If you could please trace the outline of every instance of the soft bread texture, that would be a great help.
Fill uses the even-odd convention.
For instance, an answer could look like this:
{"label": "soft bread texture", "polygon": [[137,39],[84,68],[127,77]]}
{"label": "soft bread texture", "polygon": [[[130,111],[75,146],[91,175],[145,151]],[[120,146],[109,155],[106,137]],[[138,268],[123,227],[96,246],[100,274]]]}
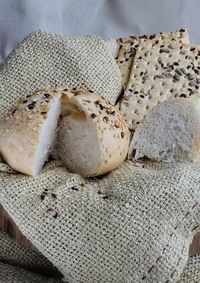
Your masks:
{"label": "soft bread texture", "polygon": [[157,106],[150,112],[136,130],[133,136],[129,152],[129,158],[133,157],[136,159],[147,157],[154,160],[166,162],[195,161],[199,159],[200,145],[200,98],[195,96],[190,98],[176,98],[168,100]]}
{"label": "soft bread texture", "polygon": [[36,92],[31,96],[28,95],[24,100],[19,102],[15,109],[12,110],[1,124],[0,129],[0,154],[7,164],[15,170],[28,175],[34,176],[38,175],[44,163],[47,159],[55,138],[56,136],[56,129],[61,107],[61,92],[56,90],[47,88]]}
{"label": "soft bread texture", "polygon": [[189,37],[187,31],[187,30],[182,29],[180,30],[175,32],[157,33],[152,35],[134,36],[130,36],[125,38],[121,38],[117,39],[118,47],[119,51],[116,57],[116,61],[119,67],[122,77],[122,85],[124,90],[126,90],[130,76],[131,70],[136,53],[141,39],[158,39],[162,39],[163,42],[173,41],[186,44],[189,44]]}
{"label": "soft bread texture", "polygon": [[58,136],[56,150],[56,157],[59,157],[69,170],[87,177],[100,175],[111,171],[118,167],[125,159],[127,155],[130,139],[130,133],[123,117],[116,108],[101,96],[82,90],[68,92],[66,91],[62,98],[62,118],[59,124]]}

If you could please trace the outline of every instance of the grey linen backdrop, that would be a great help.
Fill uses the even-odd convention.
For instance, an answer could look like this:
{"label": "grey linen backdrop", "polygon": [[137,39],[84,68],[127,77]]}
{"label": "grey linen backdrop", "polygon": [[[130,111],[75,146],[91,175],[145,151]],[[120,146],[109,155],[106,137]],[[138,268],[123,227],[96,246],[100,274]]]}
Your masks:
{"label": "grey linen backdrop", "polygon": [[159,31],[173,31],[181,27],[187,28],[189,32],[191,42],[196,44],[200,42],[199,16],[200,4],[200,0],[118,0],[27,0],[0,0],[0,62],[2,62],[14,47],[29,33],[39,29],[50,32],[66,35],[78,35],[95,34],[107,38],[115,38],[128,35],[152,33]]}

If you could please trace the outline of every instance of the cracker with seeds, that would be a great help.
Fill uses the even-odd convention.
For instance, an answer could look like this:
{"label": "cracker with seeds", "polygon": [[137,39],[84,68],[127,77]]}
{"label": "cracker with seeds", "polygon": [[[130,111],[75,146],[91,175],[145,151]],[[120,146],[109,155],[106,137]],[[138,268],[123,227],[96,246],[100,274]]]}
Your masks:
{"label": "cracker with seeds", "polygon": [[167,40],[176,41],[182,43],[189,44],[189,39],[187,31],[183,29],[180,30],[175,32],[161,33],[157,33],[149,36],[145,35],[139,37],[137,36],[130,36],[125,38],[121,38],[117,39],[117,42],[119,46],[119,50],[116,58],[115,58],[118,65],[119,66],[122,77],[122,85],[124,90],[127,90],[126,89],[130,75],[131,69],[137,49],[139,45],[140,39],[145,39],[143,38],[149,39],[162,38],[163,41]]}
{"label": "cracker with seeds", "polygon": [[200,88],[200,46],[195,46],[183,44],[181,45],[176,42],[168,42],[163,43],[163,41],[158,39],[152,40],[142,39],[136,55],[132,69],[127,89],[123,97],[120,107],[120,109],[124,115],[130,129],[134,130],[152,108],[158,104],[170,98],[179,97],[188,97],[192,95],[200,93],[199,86]]}
{"label": "cracker with seeds", "polygon": [[139,37],[134,36],[130,36],[126,38],[121,38],[117,39],[117,42],[119,46],[119,50],[116,58],[115,58],[120,70],[122,77],[122,85],[124,90],[126,89],[127,85],[130,75],[131,68],[133,63],[134,57],[136,53],[137,48],[139,45]]}

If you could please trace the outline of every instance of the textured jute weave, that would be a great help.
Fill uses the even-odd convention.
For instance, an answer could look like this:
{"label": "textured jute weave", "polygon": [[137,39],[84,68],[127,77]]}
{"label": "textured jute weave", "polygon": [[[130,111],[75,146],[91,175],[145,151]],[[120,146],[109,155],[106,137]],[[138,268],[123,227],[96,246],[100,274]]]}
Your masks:
{"label": "textured jute weave", "polygon": [[187,265],[184,269],[182,274],[181,275],[181,279],[176,283],[199,283],[200,281],[200,255],[194,255],[196,256],[191,256],[188,261]]}
{"label": "textured jute weave", "polygon": [[[75,174],[71,174],[58,162],[51,161],[45,167],[40,176],[32,178],[18,174],[1,172],[0,187],[1,185],[0,201],[22,231],[38,249],[45,256],[60,270],[68,282],[168,282],[174,282],[178,280],[188,260],[188,249],[193,235],[198,229],[200,222],[199,195],[200,175],[200,165],[185,164],[170,166],[153,162],[138,163],[126,162],[118,169],[101,179],[86,180]],[[42,201],[41,196],[47,188],[48,192]],[[52,196],[52,192],[57,195],[56,199]]]}
{"label": "textured jute weave", "polygon": [[[1,249],[0,270],[0,283],[30,283],[34,282],[41,283],[62,283],[62,276],[56,272],[55,268],[50,265],[44,258],[41,254],[34,253],[30,252],[30,250],[18,245],[17,243],[10,239],[4,232],[0,231],[0,244],[4,250]],[[181,279],[176,283],[196,283],[200,282],[200,255],[196,255],[189,258],[186,266],[181,275]],[[25,269],[21,267],[21,265],[27,268]],[[46,272],[46,276],[44,275]]]}
{"label": "textured jute weave", "polygon": [[40,253],[35,251],[30,250],[30,249],[18,244],[13,240],[4,232],[0,230],[0,261],[9,264],[23,268],[33,272],[42,273],[42,274],[47,276],[58,277],[61,275],[60,274],[56,268]]}
{"label": "textured jute weave", "polygon": [[34,282],[41,283],[45,282],[46,283],[56,283],[61,282],[62,276],[52,264],[41,254],[30,250],[18,244],[14,241],[8,237],[6,233],[0,230],[0,283],[8,283],[12,282],[21,283],[30,283]]}
{"label": "textured jute weave", "polygon": [[[116,170],[109,174],[100,178],[85,179],[78,175],[70,173],[59,161],[49,161],[44,167],[40,175],[36,177],[29,177],[16,172],[3,163],[0,163],[0,202],[22,232],[43,255],[30,253],[28,257],[24,250],[11,244],[4,234],[0,238],[0,282],[60,282],[61,278],[47,278],[45,274],[36,273],[39,265],[55,274],[59,271],[64,277],[65,282],[104,283],[176,282],[180,277],[187,263],[189,245],[195,232],[200,229],[200,164],[186,164],[170,165],[147,161],[134,163],[127,161]],[[4,117],[8,109],[15,104],[19,97],[28,94],[30,90],[52,84],[72,86],[79,84],[99,92],[108,97],[114,102],[119,94],[121,85],[119,72],[113,56],[102,40],[95,37],[66,38],[39,32],[33,34],[23,41],[9,57],[7,61],[0,70],[0,118]],[[190,276],[191,272],[185,269],[184,277]]]}
{"label": "textured jute weave", "polygon": [[4,64],[0,68],[0,103],[1,105],[0,118],[4,115],[9,108],[16,103],[16,99],[31,93],[35,89],[42,88],[48,86],[63,86],[67,88],[82,87],[92,90],[103,95],[113,103],[115,102],[121,90],[121,77],[119,69],[106,43],[100,38],[95,36],[77,37],[65,37],[44,32],[39,31],[31,34],[11,53]]}

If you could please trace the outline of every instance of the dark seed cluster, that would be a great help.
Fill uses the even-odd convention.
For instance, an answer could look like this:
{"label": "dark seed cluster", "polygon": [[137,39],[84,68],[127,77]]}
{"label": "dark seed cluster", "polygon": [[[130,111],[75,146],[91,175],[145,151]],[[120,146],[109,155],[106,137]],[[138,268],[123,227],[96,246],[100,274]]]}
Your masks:
{"label": "dark seed cluster", "polygon": [[98,116],[94,113],[92,113],[91,116],[92,119],[96,118]]}
{"label": "dark seed cluster", "polygon": [[106,109],[106,112],[109,116],[109,114],[114,116],[116,112],[116,111],[108,109]]}
{"label": "dark seed cluster", "polygon": [[[48,194],[48,189],[45,189],[40,196],[41,200],[42,202]],[[57,198],[57,197],[56,193],[52,192],[50,195],[53,200],[56,200]]]}
{"label": "dark seed cluster", "polygon": [[69,189],[76,191],[80,190],[76,187],[74,186],[73,186]]}
{"label": "dark seed cluster", "polygon": [[40,196],[41,201],[43,201],[47,195],[47,191],[46,191],[42,192],[42,194]]}
{"label": "dark seed cluster", "polygon": [[36,104],[36,102],[34,101],[32,102],[31,103],[27,105],[27,108],[30,110],[34,109],[34,108]]}
{"label": "dark seed cluster", "polygon": [[51,193],[51,196],[54,200],[57,199],[57,195],[55,193]]}
{"label": "dark seed cluster", "polygon": [[58,212],[56,210],[55,213],[54,212],[53,216],[55,219],[58,217]]}
{"label": "dark seed cluster", "polygon": [[51,95],[47,93],[46,93],[42,95],[46,98],[50,98]]}
{"label": "dark seed cluster", "polygon": [[109,195],[105,195],[101,198],[106,199],[110,198],[109,197]]}
{"label": "dark seed cluster", "polygon": [[105,116],[104,115],[103,120],[106,124],[107,123],[109,122],[109,117]]}
{"label": "dark seed cluster", "polygon": [[[48,106],[46,106],[49,102],[52,97],[52,95],[46,92],[44,93],[40,90],[36,92],[34,92],[32,97],[31,99],[27,99],[31,97],[31,95],[27,95],[25,99],[21,102],[24,104],[25,109],[26,109],[29,111],[34,110],[34,112],[40,112],[43,116],[44,120],[47,116],[46,115],[48,111]],[[57,92],[56,89],[55,91]],[[40,107],[37,107],[38,106]]]}

